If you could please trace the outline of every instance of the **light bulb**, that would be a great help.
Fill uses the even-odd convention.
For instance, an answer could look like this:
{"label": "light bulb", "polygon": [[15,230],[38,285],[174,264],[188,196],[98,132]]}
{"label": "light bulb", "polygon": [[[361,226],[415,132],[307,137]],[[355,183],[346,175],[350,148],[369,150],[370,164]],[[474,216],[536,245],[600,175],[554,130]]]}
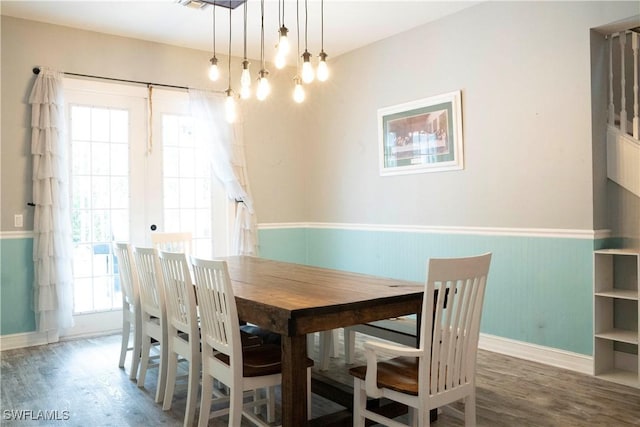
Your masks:
{"label": "light bulb", "polygon": [[251,90],[250,86],[241,86],[240,93],[241,98],[244,99],[249,99],[251,96]]}
{"label": "light bulb", "polygon": [[310,62],[304,62],[302,68],[302,78],[305,83],[309,83],[313,82],[314,78],[314,73],[313,68]]}
{"label": "light bulb", "polygon": [[215,56],[210,59],[211,64],[209,68],[209,72],[208,73],[210,80],[215,81],[217,81],[220,75],[220,72],[217,64],[218,60]]}
{"label": "light bulb", "polygon": [[317,69],[317,76],[318,80],[323,82],[327,80],[329,76],[329,69],[326,60],[327,55],[323,50],[319,55],[319,61]]}
{"label": "light bulb", "polygon": [[310,59],[311,54],[305,50],[302,56],[304,60],[302,67],[302,79],[304,83],[312,83],[315,77],[313,68]]}
{"label": "light bulb", "polygon": [[243,61],[243,69],[241,75],[240,82],[241,86],[250,86],[251,84],[251,77],[249,69],[249,64],[247,60]]}
{"label": "light bulb", "polygon": [[265,99],[269,95],[270,91],[270,85],[267,77],[269,72],[263,69],[259,72],[260,76],[258,86],[256,92],[256,97],[261,101]]}
{"label": "light bulb", "polygon": [[305,92],[300,80],[297,76],[294,80],[295,82],[295,86],[293,94],[293,98],[296,103],[302,103],[305,99]]}
{"label": "light bulb", "polygon": [[241,74],[240,83],[241,86],[240,95],[242,99],[248,99],[251,95],[251,77],[249,69],[249,63],[246,59],[243,63],[243,70]]}
{"label": "light bulb", "polygon": [[281,69],[285,67],[286,63],[286,58],[284,54],[280,54],[279,51],[275,59],[275,65],[277,69]]}
{"label": "light bulb", "polygon": [[229,88],[227,91],[227,97],[225,103],[225,108],[226,118],[229,123],[235,122],[236,118],[236,107],[235,100],[233,96],[233,92]]}
{"label": "light bulb", "polygon": [[287,36],[288,32],[288,29],[283,25],[280,29],[280,33],[278,45],[278,54],[285,55],[289,53],[290,49],[290,44]]}

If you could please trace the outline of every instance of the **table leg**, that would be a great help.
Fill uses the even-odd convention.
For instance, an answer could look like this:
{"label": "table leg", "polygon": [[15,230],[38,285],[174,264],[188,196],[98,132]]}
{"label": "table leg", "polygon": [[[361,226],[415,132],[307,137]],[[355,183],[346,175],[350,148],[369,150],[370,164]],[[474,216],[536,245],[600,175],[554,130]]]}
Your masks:
{"label": "table leg", "polygon": [[282,427],[299,427],[307,425],[307,400],[306,395],[307,391],[306,354],[306,335],[297,335],[292,337],[282,336],[282,351]]}

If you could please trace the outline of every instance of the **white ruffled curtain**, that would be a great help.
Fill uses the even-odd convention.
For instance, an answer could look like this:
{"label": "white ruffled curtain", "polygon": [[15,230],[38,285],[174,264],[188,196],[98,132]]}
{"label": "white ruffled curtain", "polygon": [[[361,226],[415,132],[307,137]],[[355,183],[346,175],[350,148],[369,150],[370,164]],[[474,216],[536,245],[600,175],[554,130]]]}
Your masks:
{"label": "white ruffled curtain", "polygon": [[[236,215],[232,239],[232,253],[238,255],[257,255],[257,238],[255,214],[248,179],[241,124],[231,125],[226,121],[224,101],[224,97],[214,93],[189,89],[191,112],[195,120],[195,134],[198,141],[208,149],[214,174],[224,185],[227,196],[232,200],[241,201],[236,204]],[[241,123],[241,119],[236,122]]]}
{"label": "white ruffled curtain", "polygon": [[62,73],[47,69],[42,67],[33,86],[29,100],[32,110],[31,124],[32,130],[31,150],[33,163],[33,201],[35,205],[33,255],[35,280],[34,285],[34,307],[38,331],[47,333],[50,341],[57,341],[60,331],[73,326],[72,261],[72,244],[69,208],[68,153],[66,148]]}

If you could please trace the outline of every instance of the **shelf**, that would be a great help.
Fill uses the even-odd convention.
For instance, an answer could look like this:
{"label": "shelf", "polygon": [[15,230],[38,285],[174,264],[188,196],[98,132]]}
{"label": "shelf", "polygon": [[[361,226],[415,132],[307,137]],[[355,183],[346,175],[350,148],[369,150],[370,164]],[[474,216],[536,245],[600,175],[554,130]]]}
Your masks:
{"label": "shelf", "polygon": [[599,378],[633,387],[640,388],[640,357],[638,353],[640,338],[638,327],[638,315],[640,311],[640,248],[620,248],[616,249],[604,249],[594,251],[594,351],[593,355],[594,375]]}
{"label": "shelf", "polygon": [[608,340],[628,343],[638,345],[638,332],[634,331],[630,331],[618,329],[612,329],[604,332],[596,333],[595,337]]}
{"label": "shelf", "polygon": [[619,299],[634,300],[638,301],[639,297],[637,290],[613,289],[612,290],[596,292],[595,295],[601,297],[615,298]]}
{"label": "shelf", "polygon": [[640,249],[602,249],[594,251],[595,254],[614,255],[631,255],[640,256]]}
{"label": "shelf", "polygon": [[637,373],[618,369],[614,369],[609,371],[595,375],[598,379],[599,378],[616,383],[638,388],[640,386],[640,381],[639,377]]}

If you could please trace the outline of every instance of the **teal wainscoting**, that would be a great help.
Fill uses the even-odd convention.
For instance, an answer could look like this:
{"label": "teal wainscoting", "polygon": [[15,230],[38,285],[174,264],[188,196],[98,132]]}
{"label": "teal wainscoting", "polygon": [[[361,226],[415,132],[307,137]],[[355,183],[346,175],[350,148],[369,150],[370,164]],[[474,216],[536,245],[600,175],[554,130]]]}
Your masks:
{"label": "teal wainscoting", "polygon": [[33,307],[33,283],[34,279],[32,255],[33,247],[33,238],[1,238],[0,243],[0,335],[6,335],[36,331],[35,318]]}
{"label": "teal wainscoting", "polygon": [[308,264],[307,258],[308,242],[307,243],[308,230],[304,228],[292,228],[285,227],[281,228],[275,228],[263,229],[259,231],[259,252],[261,256],[271,259],[303,264]]}
{"label": "teal wainscoting", "polygon": [[592,282],[594,239],[580,235],[568,237],[546,233],[532,236],[527,233],[463,233],[396,231],[320,227],[278,228],[269,227],[260,230],[260,255],[268,258],[395,278],[424,282],[426,273],[426,260],[432,257],[465,256],[489,252],[493,254],[481,329],[483,333],[586,355],[592,355],[593,340],[592,333]]}

